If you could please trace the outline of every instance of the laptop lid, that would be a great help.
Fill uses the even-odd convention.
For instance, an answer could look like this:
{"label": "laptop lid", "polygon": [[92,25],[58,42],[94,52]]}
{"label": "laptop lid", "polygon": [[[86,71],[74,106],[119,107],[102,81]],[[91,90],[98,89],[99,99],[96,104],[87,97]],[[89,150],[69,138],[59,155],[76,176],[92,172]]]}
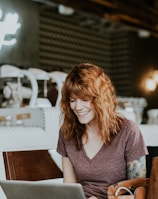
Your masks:
{"label": "laptop lid", "polygon": [[8,199],[75,199],[86,199],[81,185],[77,183],[71,183],[73,184],[67,183],[57,183],[49,181],[30,181],[12,180],[0,180],[0,184],[7,198]]}

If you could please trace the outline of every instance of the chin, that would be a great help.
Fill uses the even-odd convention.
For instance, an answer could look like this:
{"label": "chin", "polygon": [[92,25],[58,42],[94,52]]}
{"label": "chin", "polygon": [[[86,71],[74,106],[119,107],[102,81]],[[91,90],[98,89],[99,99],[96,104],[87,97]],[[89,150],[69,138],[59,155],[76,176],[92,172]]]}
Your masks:
{"label": "chin", "polygon": [[80,121],[80,120],[78,121],[82,124],[86,124],[88,123],[84,121]]}
{"label": "chin", "polygon": [[90,120],[91,121],[88,120],[80,120],[78,121],[82,124],[88,124],[92,121]]}

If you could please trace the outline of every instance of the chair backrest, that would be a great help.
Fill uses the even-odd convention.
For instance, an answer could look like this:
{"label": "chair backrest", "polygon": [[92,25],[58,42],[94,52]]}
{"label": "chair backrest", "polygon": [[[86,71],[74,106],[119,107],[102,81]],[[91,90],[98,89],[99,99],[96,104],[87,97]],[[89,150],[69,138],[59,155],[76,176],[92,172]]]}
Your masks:
{"label": "chair backrest", "polygon": [[[61,178],[62,174],[61,170],[57,167],[52,158],[48,152],[48,150],[52,149],[56,149],[58,137],[59,129],[59,121],[60,111],[57,109],[52,107],[50,108],[32,108],[28,107],[26,108],[8,108],[0,109],[0,116],[3,121],[0,125],[0,179],[4,180],[8,179],[33,180],[42,180],[56,178]],[[4,118],[9,116],[7,115],[12,116],[8,118],[17,118],[23,121],[17,123],[14,121],[4,121]],[[6,199],[3,192],[0,187],[0,199]]]}
{"label": "chair backrest", "polygon": [[[55,148],[56,148],[57,144],[59,128],[59,121],[60,111],[55,108],[51,107],[52,108],[32,108],[29,107],[25,108],[8,108],[0,109],[0,117],[6,117],[11,116],[8,118],[12,118],[16,119],[17,115],[19,120],[21,114],[21,123],[17,123],[14,121],[6,121],[2,123],[0,123],[0,154],[2,158],[0,158],[0,179],[4,179],[5,178],[4,167],[3,156],[3,152],[23,151],[40,150],[49,150]],[[29,118],[22,118],[25,116],[29,116]],[[11,123],[14,122],[14,124]]]}
{"label": "chair backrest", "polygon": [[147,199],[157,199],[158,197],[158,168],[157,170],[158,166],[158,156],[156,157],[154,157],[152,161],[152,165],[150,178],[149,185],[148,195]]}
{"label": "chair backrest", "polygon": [[57,85],[58,94],[56,102],[56,105],[54,106],[59,107],[60,102],[61,98],[61,93],[62,87],[65,81],[67,74],[67,73],[60,71],[53,71],[49,73],[49,76],[53,83],[54,81]]}
{"label": "chair backrest", "polygon": [[4,163],[5,167],[6,177],[7,180],[27,180],[31,181],[44,180],[59,178],[63,176],[61,171],[56,165],[48,152],[48,150],[30,150],[28,151],[19,151],[7,152],[3,152]]}

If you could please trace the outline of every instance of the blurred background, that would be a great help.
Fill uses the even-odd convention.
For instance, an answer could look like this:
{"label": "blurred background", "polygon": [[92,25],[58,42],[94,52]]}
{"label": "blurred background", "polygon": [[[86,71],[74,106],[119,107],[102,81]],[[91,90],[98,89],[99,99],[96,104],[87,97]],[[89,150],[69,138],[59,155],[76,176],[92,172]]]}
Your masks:
{"label": "blurred background", "polygon": [[[145,123],[148,119],[149,115],[147,114],[148,110],[154,109],[157,118],[158,100],[158,89],[157,85],[158,63],[158,5],[157,1],[150,1],[146,0],[140,1],[132,0],[128,1],[88,0],[83,1],[51,0],[0,0],[0,65],[11,65],[23,70],[28,70],[29,68],[40,69],[47,72],[60,71],[67,74],[74,65],[83,62],[90,62],[98,65],[104,69],[110,76],[115,87],[120,101],[120,107],[125,107],[134,106],[134,109],[143,112],[143,118],[141,122]],[[1,105],[4,99],[3,92],[7,80],[3,77],[1,72],[0,84],[1,96]],[[43,82],[38,84],[38,95],[46,97]],[[53,85],[47,80],[48,90]],[[27,85],[29,84],[26,79],[23,84]]]}

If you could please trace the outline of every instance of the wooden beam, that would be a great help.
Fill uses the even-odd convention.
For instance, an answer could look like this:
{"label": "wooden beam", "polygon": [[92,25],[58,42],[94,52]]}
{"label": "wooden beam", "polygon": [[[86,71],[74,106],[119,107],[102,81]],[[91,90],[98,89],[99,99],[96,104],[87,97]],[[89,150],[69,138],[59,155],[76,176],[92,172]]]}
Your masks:
{"label": "wooden beam", "polygon": [[88,15],[92,15],[111,20],[112,22],[116,22],[126,26],[133,27],[135,26],[135,29],[144,29],[150,31],[153,35],[157,35],[158,33],[158,9],[154,4],[150,5],[145,1],[129,0],[124,1],[114,0],[81,0],[79,3],[78,0],[50,0],[58,4],[62,4],[66,6],[71,7],[78,11],[86,13]]}

